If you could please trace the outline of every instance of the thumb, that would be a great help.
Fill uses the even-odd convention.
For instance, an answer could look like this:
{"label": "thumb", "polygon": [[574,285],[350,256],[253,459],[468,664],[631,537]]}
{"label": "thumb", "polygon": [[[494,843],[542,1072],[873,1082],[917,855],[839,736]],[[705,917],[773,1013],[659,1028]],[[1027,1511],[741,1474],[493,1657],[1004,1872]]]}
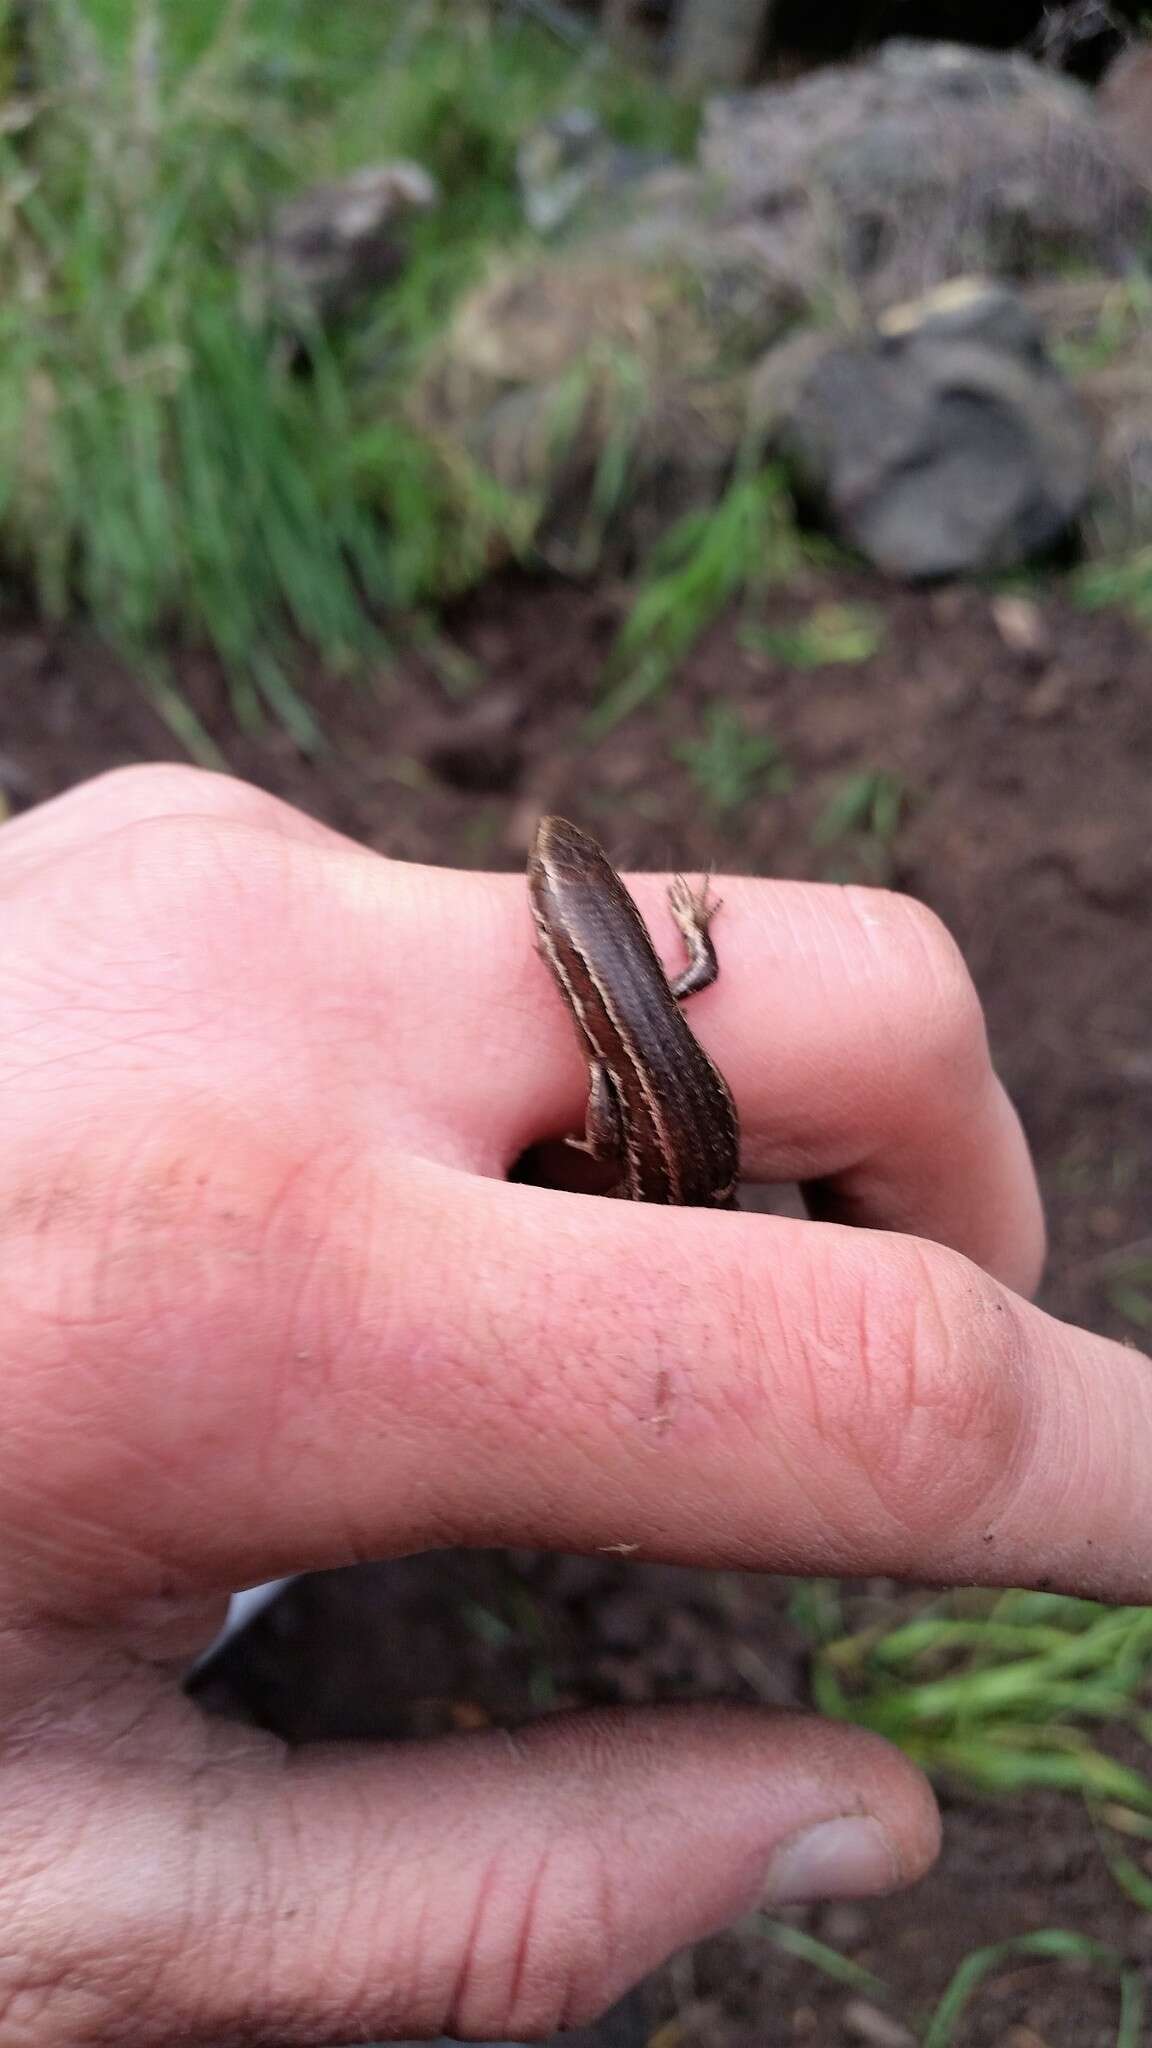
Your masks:
{"label": "thumb", "polygon": [[177,1772],[150,1744],[146,1769],[113,1752],[86,1770],[86,1827],[64,1817],[65,1848],[45,1854],[43,1800],[36,1807],[36,1871],[16,1935],[29,1981],[46,2007],[45,1984],[56,1985],[62,2019],[50,2042],[308,2043],[417,2036],[530,2039],[587,2022],[672,1952],[757,1907],[891,1890],[921,1874],[937,1852],[937,1816],[927,1784],[904,1758],[864,1730],[741,1708],[693,1707],[548,1717],[519,1733],[472,1735],[384,1750],[284,1752],[268,1738],[204,1723],[196,1738],[213,1752],[210,1763]]}

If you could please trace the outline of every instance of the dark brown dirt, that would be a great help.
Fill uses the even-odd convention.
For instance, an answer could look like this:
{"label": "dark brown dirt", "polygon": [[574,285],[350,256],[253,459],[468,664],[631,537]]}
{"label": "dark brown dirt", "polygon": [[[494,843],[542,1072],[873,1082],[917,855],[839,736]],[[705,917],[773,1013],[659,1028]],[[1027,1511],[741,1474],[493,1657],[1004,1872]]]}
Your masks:
{"label": "dark brown dirt", "polygon": [[[398,656],[367,677],[314,679],[328,750],[310,763],[279,732],[237,735],[211,669],[189,662],[183,683],[234,769],[389,854],[469,865],[520,865],[539,809],[564,808],[598,833],[621,863],[879,880],[912,891],[940,910],[962,943],[987,1006],[994,1050],[1035,1145],[1049,1205],[1054,1253],[1043,1299],[1055,1312],[1136,1342],[1124,1272],[1152,1252],[1152,800],[1152,649],[1123,619],[1083,615],[1058,597],[1006,601],[977,590],[893,596],[855,578],[818,579],[762,606],[757,623],[779,631],[831,599],[879,606],[883,644],[866,662],[798,670],[750,649],[735,625],[716,629],[672,687],[593,748],[581,736],[621,611],[619,597],[513,580],[493,587],[450,621],[451,641],[475,663],[474,694],[454,703],[428,660]],[[427,1733],[587,1701],[730,1695],[778,1702],[804,1698],[805,1646],[782,1585],[768,1581],[574,1559],[450,1555],[302,1582],[256,1626],[230,1676],[253,1715],[293,1736]],[[1109,1879],[1088,1820],[1075,1803],[1044,1796],[1000,1806],[947,1793],[948,1845],[939,1871],[911,1898],[794,1916],[798,1925],[865,1965],[892,1987],[886,2014],[917,2030],[959,1961],[974,1948],[1048,1926],[1077,1929],[1152,1965],[1152,1932]],[[111,765],[179,751],[114,660],[80,639],[10,631],[0,639],[0,785],[18,808]],[[792,2043],[885,2045],[879,2012],[747,1926],[678,1961],[650,1991],[657,2048],[780,2048]],[[1101,2048],[1116,2041],[1117,1989],[1104,1972],[1023,1961],[1001,1968],[978,1994],[954,2037],[965,2048]],[[720,705],[777,742],[793,785],[721,812],[680,753]],[[895,780],[903,799],[893,837],[855,830],[828,844],[818,827],[848,778],[869,770]]]}

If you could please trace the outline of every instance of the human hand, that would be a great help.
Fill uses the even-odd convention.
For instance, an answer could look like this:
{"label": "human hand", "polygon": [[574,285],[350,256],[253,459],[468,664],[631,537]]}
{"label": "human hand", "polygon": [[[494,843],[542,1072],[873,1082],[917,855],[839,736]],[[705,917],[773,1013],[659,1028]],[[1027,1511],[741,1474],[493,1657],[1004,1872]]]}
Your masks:
{"label": "human hand", "polygon": [[[594,2013],[667,1953],[755,1905],[889,1889],[918,1876],[936,1851],[931,1794],[908,1762],[861,1730],[725,1707],[546,1718],[530,1729],[385,1750],[301,1751],[200,1716],[179,1691],[179,1671],[214,1632],[228,1588],[300,1569],[453,1544],[610,1549],[699,1564],[1048,1585],[1132,1599],[1152,1592],[1152,1383],[1147,1360],[1027,1307],[1041,1257],[1040,1215],[1023,1139],[989,1064],[978,1006],[955,950],[927,912],[873,892],[725,881],[722,978],[692,1014],[741,1106],[747,1178],[809,1182],[819,1222],[658,1209],[508,1184],[503,1176],[528,1143],[581,1124],[586,1076],[552,981],[535,955],[524,881],[387,864],[243,784],[159,768],[114,774],[0,830],[0,1062],[7,1118],[0,1170],[4,1425],[0,1446],[0,2035],[12,2047],[316,2042],[420,2033],[533,2036]],[[660,941],[675,951],[659,880],[634,885]]]}

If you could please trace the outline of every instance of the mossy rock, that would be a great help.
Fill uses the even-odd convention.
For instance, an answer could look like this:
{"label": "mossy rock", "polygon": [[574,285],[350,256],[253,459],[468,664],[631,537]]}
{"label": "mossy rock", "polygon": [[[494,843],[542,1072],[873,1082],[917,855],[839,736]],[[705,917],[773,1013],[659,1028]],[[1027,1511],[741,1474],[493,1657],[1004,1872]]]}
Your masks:
{"label": "mossy rock", "polygon": [[633,249],[605,243],[504,267],[463,301],[414,398],[416,422],[451,459],[465,456],[496,489],[521,506],[535,553],[565,573],[590,574],[607,560],[633,559],[680,516],[717,500],[748,437],[748,372],[806,308],[794,286],[774,284],[741,242],[717,237],[708,250],[688,246],[637,263]]}

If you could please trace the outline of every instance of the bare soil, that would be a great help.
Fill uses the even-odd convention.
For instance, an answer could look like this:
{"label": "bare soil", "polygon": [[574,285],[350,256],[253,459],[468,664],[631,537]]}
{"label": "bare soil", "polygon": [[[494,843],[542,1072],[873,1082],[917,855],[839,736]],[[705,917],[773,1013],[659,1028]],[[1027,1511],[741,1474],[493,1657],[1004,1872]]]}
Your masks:
{"label": "bare soil", "polygon": [[[717,627],[666,691],[595,746],[583,731],[622,611],[622,594],[515,579],[495,583],[448,621],[451,642],[475,663],[473,694],[453,700],[439,664],[409,653],[382,661],[371,675],[313,678],[327,750],[308,761],[281,732],[237,733],[220,679],[206,662],[187,660],[181,681],[232,768],[386,853],[465,865],[519,866],[540,808],[561,808],[595,830],[622,864],[872,879],[914,892],[943,914],[962,944],[987,1007],[995,1056],[1027,1122],[1048,1198],[1053,1251],[1043,1300],[1055,1312],[1134,1342],[1144,1334],[1125,1314],[1124,1270],[1152,1250],[1152,648],[1123,618],[1078,612],[1059,594],[1009,602],[978,589],[895,595],[858,576],[819,576],[760,607],[759,625],[778,632],[830,601],[878,606],[883,638],[870,659],[839,667],[794,668],[750,646],[735,623]],[[804,1699],[806,1646],[780,1582],[562,1557],[451,1554],[302,1580],[261,1620],[213,1679],[215,1696],[295,1739],[436,1732],[589,1701],[728,1696],[785,1702]],[[891,1999],[865,2003],[747,1925],[677,1961],[647,1993],[660,2048],[772,2048],[798,2043],[898,2048],[883,2021],[916,2030],[962,1957],[980,1945],[1051,1926],[1096,1935],[1152,1969],[1152,1925],[1116,1890],[1080,1806],[1048,1795],[998,1804],[944,1788],[948,1844],[939,1870],[910,1898],[793,1915],[794,1922],[884,1978]],[[0,635],[0,786],[17,809],[114,764],[179,752],[146,700],[113,657],[82,638],[11,627]],[[1117,1989],[1105,1972],[1023,1961],[1001,1968],[977,1995],[955,2038],[965,2048],[1102,2048],[1116,2040]],[[700,739],[718,705],[777,742],[792,787],[720,810],[678,750]],[[848,779],[870,770],[902,792],[895,834],[853,829],[831,843],[820,827]],[[875,1585],[854,1596],[881,1614],[909,1596]]]}

